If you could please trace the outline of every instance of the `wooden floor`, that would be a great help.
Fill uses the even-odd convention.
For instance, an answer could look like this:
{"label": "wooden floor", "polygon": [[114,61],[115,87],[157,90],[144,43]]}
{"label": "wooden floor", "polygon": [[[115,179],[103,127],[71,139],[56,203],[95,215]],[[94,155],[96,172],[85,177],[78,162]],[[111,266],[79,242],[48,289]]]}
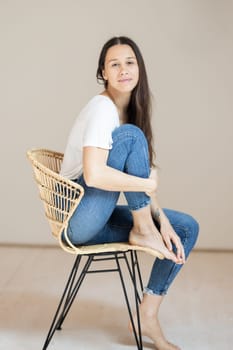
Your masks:
{"label": "wooden floor", "polygon": [[[180,345],[182,350],[233,350],[233,253],[194,252],[173,285],[162,306],[160,316],[162,325],[165,333],[170,340]],[[67,254],[59,249],[49,248],[32,248],[0,247],[1,264],[0,265],[0,350],[42,350],[42,345],[64,285],[65,279],[73,261],[73,256]],[[56,333],[48,349],[65,350],[113,349],[122,350],[136,349],[133,337],[128,332],[127,328],[128,318],[118,276],[114,274],[100,274],[88,276],[82,287],[78,298],[75,302],[63,326],[63,330]],[[145,282],[153,259],[143,254],[140,257]],[[153,349],[153,345],[145,338],[144,349]]]}

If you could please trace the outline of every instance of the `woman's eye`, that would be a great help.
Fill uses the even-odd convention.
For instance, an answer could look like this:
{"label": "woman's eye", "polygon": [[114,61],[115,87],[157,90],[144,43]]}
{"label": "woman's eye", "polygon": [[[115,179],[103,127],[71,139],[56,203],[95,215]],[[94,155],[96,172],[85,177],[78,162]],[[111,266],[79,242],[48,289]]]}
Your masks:
{"label": "woman's eye", "polygon": [[134,64],[134,62],[132,61],[128,61],[127,64],[130,65]]}
{"label": "woman's eye", "polygon": [[115,63],[111,65],[113,66],[111,67],[116,67],[120,64],[117,63]]}

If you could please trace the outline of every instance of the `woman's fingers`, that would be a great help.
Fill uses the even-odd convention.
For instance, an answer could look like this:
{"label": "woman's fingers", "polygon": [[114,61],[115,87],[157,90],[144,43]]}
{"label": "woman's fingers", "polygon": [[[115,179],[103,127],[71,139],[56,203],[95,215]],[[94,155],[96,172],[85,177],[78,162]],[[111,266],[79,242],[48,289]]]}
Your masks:
{"label": "woman's fingers", "polygon": [[186,262],[185,261],[185,255],[184,248],[179,237],[178,236],[174,236],[176,237],[173,237],[173,243],[175,244],[177,251],[176,256],[177,254],[177,257],[181,262],[182,263]]}
{"label": "woman's fingers", "polygon": [[172,243],[168,234],[164,234],[166,235],[163,235],[163,239],[168,250],[171,251],[172,251]]}
{"label": "woman's fingers", "polygon": [[178,263],[185,263],[185,255],[184,248],[181,242],[179,237],[175,235],[171,237],[169,234],[163,234],[163,239],[166,246],[169,251],[171,251],[173,250],[172,246],[172,242],[175,245],[176,249],[176,256],[178,260]]}

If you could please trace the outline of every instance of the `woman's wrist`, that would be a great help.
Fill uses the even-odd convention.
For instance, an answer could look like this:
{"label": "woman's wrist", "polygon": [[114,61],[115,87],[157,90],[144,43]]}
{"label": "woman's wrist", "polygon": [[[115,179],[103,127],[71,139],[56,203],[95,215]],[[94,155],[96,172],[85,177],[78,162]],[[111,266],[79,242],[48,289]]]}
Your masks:
{"label": "woman's wrist", "polygon": [[146,179],[147,183],[146,181],[147,188],[145,192],[150,196],[152,196],[155,192],[157,188],[157,184],[155,180],[150,178]]}
{"label": "woman's wrist", "polygon": [[157,206],[153,206],[153,203],[151,207],[152,209],[152,215],[155,220],[161,225],[164,226],[169,222],[161,207]]}
{"label": "woman's wrist", "polygon": [[166,215],[164,213],[162,209],[160,209],[160,223],[161,227],[166,228],[168,224],[169,225],[170,224],[168,219]]}

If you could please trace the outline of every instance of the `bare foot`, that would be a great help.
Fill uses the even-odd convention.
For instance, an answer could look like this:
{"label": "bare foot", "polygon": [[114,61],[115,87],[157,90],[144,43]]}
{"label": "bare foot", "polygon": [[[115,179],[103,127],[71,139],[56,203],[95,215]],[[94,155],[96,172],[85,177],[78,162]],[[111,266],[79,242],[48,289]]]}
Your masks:
{"label": "bare foot", "polygon": [[[179,347],[167,341],[162,331],[161,327],[157,318],[155,317],[150,317],[146,316],[146,317],[141,314],[140,317],[141,330],[141,334],[150,338],[153,342],[156,350],[181,350]],[[129,325],[129,328],[132,332],[132,327],[131,322]],[[137,323],[136,321],[136,317],[134,317],[135,327]]]}
{"label": "bare foot", "polygon": [[147,233],[142,233],[137,230],[133,227],[129,235],[129,244],[150,248],[160,252],[164,257],[175,262],[176,263],[178,263],[178,260],[175,254],[167,249],[159,232],[153,228]]}

